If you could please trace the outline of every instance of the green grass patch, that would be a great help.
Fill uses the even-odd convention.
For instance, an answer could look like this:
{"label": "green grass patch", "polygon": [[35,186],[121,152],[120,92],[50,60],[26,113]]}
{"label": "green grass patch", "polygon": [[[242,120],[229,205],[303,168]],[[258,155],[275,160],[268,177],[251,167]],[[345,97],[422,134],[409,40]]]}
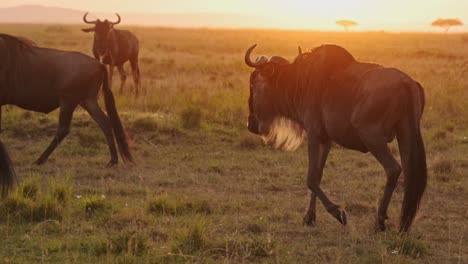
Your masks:
{"label": "green grass patch", "polygon": [[92,195],[94,196],[87,197],[82,199],[82,206],[84,209],[86,216],[91,217],[96,216],[100,216],[109,214],[112,210],[112,204],[102,195]]}
{"label": "green grass patch", "polygon": [[206,200],[186,201],[179,199],[170,197],[166,194],[164,194],[152,199],[148,202],[147,211],[152,214],[160,216],[163,215],[169,215],[176,216],[186,214],[212,214],[212,208]]}

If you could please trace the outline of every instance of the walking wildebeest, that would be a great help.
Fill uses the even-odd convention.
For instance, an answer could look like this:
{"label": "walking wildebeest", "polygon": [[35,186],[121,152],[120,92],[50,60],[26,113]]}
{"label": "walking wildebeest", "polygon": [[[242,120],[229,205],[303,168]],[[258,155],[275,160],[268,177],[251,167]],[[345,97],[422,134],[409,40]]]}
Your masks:
{"label": "walking wildebeest", "polygon": [[131,32],[127,30],[120,30],[114,29],[114,25],[120,24],[121,20],[120,16],[116,13],[118,20],[115,22],[111,22],[107,20],[101,21],[99,19],[94,21],[88,21],[87,19],[88,11],[83,17],[84,23],[96,25],[94,27],[81,30],[85,32],[94,32],[93,53],[94,57],[98,60],[102,60],[103,64],[109,64],[109,80],[111,88],[112,86],[112,78],[115,66],[117,66],[121,80],[120,93],[122,93],[127,78],[123,66],[126,61],[129,61],[132,71],[134,83],[135,95],[138,96],[141,85],[140,75],[140,71],[138,63],[139,49],[139,42],[136,36]]}
{"label": "walking wildebeest", "polygon": [[370,151],[385,169],[387,180],[384,193],[378,209],[377,228],[384,231],[387,217],[387,208],[401,172],[401,168],[386,144],[397,138],[405,177],[405,186],[400,225],[400,231],[407,232],[413,222],[426,186],[427,172],[424,146],[420,130],[420,122],[424,106],[424,92],[420,84],[398,69],[385,67],[375,64],[358,62],[345,48],[334,45],[323,45],[303,54],[299,54],[293,63],[284,58],[276,56],[269,59],[262,55],[254,63],[249,57],[256,45],[248,49],[245,55],[245,63],[255,69],[250,77],[250,88],[248,130],[263,137],[266,142],[285,149],[293,149],[299,146],[306,135],[308,140],[309,167],[307,184],[311,192],[310,204],[303,224],[310,225],[315,222],[315,199],[319,198],[329,213],[345,226],[347,222],[346,211],[330,201],[320,187],[324,166],[333,141],[346,148],[366,152]]}
{"label": "walking wildebeest", "polygon": [[[0,34],[0,86],[0,105],[11,104],[18,106],[24,109],[44,113],[48,113],[60,107],[59,124],[57,133],[53,140],[36,162],[36,164],[43,164],[57,146],[69,132],[73,113],[76,107],[80,105],[86,110],[99,125],[105,134],[111,157],[109,165],[117,164],[118,158],[114,138],[117,142],[121,156],[124,161],[132,161],[125,133],[115,105],[114,97],[108,82],[106,67],[90,57],[81,53],[57,50],[32,46],[16,37],[4,34]],[[106,109],[108,116],[102,111],[98,104],[98,93],[102,85]]]}
{"label": "walking wildebeest", "polygon": [[[33,41],[27,38],[23,37],[16,37],[20,40],[32,46],[37,46],[37,44]],[[0,133],[2,129],[2,123],[1,125],[2,117],[2,108],[0,104]]]}

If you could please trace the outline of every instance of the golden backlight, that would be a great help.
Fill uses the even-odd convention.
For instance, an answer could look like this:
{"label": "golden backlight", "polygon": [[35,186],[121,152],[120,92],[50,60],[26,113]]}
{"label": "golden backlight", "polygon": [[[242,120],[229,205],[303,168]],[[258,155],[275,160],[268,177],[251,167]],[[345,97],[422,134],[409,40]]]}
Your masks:
{"label": "golden backlight", "polygon": [[[124,0],[83,0],[79,1],[57,0],[5,0],[0,2],[0,8],[5,7],[23,5],[45,5],[105,13],[113,12],[126,13],[153,13],[179,15],[185,24],[176,26],[190,26],[190,19],[189,14],[228,14],[240,16],[221,17],[224,19],[202,19],[194,22],[192,26],[222,27],[277,28],[325,30],[343,30],[334,23],[341,19],[354,20],[359,24],[352,28],[353,31],[374,30],[405,31],[423,31],[438,30],[431,27],[431,22],[438,18],[458,18],[468,23],[468,0],[316,0],[171,0],[138,0],[134,1]],[[141,20],[129,20],[134,23],[149,24],[155,24],[153,20],[144,21],[144,16]],[[160,17],[161,25],[170,25],[168,21],[164,21],[165,17]],[[454,30],[464,31],[465,27],[460,27]]]}

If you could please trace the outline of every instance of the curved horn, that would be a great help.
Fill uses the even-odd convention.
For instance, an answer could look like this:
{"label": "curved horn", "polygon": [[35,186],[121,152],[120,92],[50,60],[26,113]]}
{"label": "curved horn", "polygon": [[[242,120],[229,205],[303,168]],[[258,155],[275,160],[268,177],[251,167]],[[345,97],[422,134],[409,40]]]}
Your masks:
{"label": "curved horn", "polygon": [[303,54],[301,46],[298,46],[298,54],[299,56]]}
{"label": "curved horn", "polygon": [[83,17],[83,21],[87,24],[96,24],[97,20],[93,21],[89,21],[87,20],[87,16],[89,12],[86,12],[84,16]]}
{"label": "curved horn", "polygon": [[256,44],[255,44],[249,48],[246,52],[244,59],[246,64],[251,67],[255,68],[260,66],[268,62],[268,61],[269,60],[264,57],[263,56],[259,58],[254,62],[253,63],[250,57],[251,53],[255,48],[258,45]]}
{"label": "curved horn", "polygon": [[121,18],[119,14],[117,13],[115,13],[118,18],[119,19],[115,22],[109,22],[113,25],[116,25],[120,23],[121,22]]}

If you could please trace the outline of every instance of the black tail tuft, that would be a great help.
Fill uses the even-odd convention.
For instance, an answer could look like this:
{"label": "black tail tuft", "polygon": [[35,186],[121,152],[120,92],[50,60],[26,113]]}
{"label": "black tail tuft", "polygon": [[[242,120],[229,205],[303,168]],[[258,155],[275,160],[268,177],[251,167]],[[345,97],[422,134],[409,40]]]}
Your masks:
{"label": "black tail tuft", "polygon": [[103,85],[104,97],[105,105],[107,113],[111,121],[113,130],[117,143],[121,157],[124,162],[133,162],[133,158],[130,152],[126,134],[116,108],[114,97],[110,87],[109,88],[108,76],[106,67],[102,64],[104,75]]}
{"label": "black tail tuft", "polygon": [[2,198],[6,195],[13,185],[15,181],[16,177],[12,164],[11,160],[2,142],[0,142],[0,183],[1,191],[0,191]]}

